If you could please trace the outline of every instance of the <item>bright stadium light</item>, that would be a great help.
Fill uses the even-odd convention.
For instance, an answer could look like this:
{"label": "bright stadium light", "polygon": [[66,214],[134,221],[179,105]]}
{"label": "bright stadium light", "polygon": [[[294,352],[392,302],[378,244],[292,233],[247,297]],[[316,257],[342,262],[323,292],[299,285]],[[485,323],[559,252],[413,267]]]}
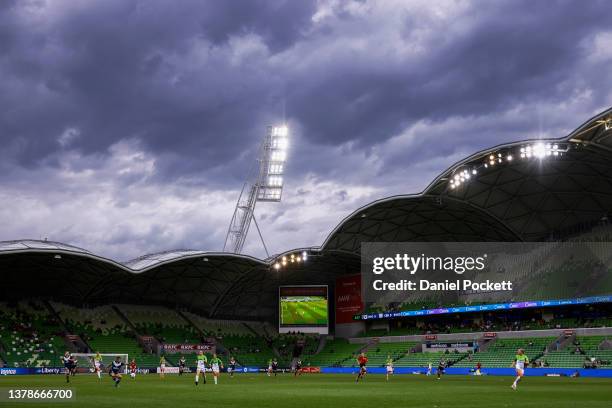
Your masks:
{"label": "bright stadium light", "polygon": [[277,126],[268,126],[266,135],[261,145],[258,159],[259,167],[252,172],[244,185],[236,205],[225,240],[224,251],[236,253],[241,253],[252,221],[254,220],[266,253],[268,252],[254,217],[254,211],[257,202],[277,202],[281,201],[284,184],[283,178],[289,143],[289,128],[285,124]]}
{"label": "bright stadium light", "polygon": [[279,137],[286,137],[288,134],[288,129],[286,125],[281,125],[283,126],[276,126],[272,128],[272,136]]}
{"label": "bright stadium light", "polygon": [[533,152],[534,156],[538,158],[542,158],[545,156],[546,152],[544,144],[540,143],[537,143],[533,148]]}
{"label": "bright stadium light", "polygon": [[448,179],[449,189],[455,189],[467,183],[481,174],[481,170],[490,168],[499,165],[510,164],[515,160],[515,155],[521,159],[537,158],[541,160],[551,157],[559,157],[568,152],[570,148],[570,144],[563,142],[536,142],[534,143],[524,144],[517,149],[511,148],[501,150],[488,153],[483,157],[483,161],[475,165],[470,169],[463,165],[459,168],[454,170]]}

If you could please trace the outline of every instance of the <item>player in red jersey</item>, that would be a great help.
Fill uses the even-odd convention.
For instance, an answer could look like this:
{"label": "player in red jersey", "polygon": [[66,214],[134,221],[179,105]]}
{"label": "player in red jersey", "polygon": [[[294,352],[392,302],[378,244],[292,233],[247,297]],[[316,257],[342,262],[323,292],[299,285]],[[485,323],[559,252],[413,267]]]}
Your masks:
{"label": "player in red jersey", "polygon": [[137,367],[136,364],[135,359],[132,359],[129,365],[131,379],[135,379]]}
{"label": "player in red jersey", "polygon": [[363,379],[367,371],[366,367],[368,360],[368,359],[363,352],[358,356],[357,361],[359,365],[359,372],[355,382],[357,382],[361,379]]}

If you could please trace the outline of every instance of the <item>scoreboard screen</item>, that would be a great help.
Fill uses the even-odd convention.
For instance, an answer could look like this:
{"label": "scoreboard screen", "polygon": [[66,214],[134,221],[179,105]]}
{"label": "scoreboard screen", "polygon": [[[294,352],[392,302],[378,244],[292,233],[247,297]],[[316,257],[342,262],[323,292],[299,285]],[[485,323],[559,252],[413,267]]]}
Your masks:
{"label": "scoreboard screen", "polygon": [[298,331],[306,333],[316,333],[327,334],[329,321],[328,314],[328,286],[283,286],[279,288],[279,332],[284,333],[294,331]]}

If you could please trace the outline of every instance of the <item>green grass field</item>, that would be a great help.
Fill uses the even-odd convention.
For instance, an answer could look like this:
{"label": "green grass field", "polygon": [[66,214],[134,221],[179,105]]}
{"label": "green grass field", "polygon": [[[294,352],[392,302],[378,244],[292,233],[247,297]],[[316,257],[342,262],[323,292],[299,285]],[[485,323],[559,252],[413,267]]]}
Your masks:
{"label": "green grass field", "polygon": [[[310,301],[291,301],[281,300],[281,324],[286,325],[327,325],[328,321],[327,298],[316,296],[310,296]],[[294,297],[298,299],[303,297]]]}
{"label": "green grass field", "polygon": [[[512,407],[557,408],[570,407],[609,408],[612,403],[612,379],[526,377],[517,392],[510,389],[511,377],[486,377],[448,376],[439,381],[434,377],[399,375],[386,382],[383,375],[369,375],[364,382],[356,384],[352,375],[307,374],[296,378],[289,374],[281,374],[277,377],[268,377],[264,374],[237,374],[233,379],[223,373],[218,386],[213,385],[210,376],[207,384],[193,385],[193,375],[182,376],[168,375],[161,381],[156,374],[138,375],[135,380],[125,377],[120,386],[116,389],[107,375],[100,382],[94,375],[77,375],[69,386],[75,391],[76,401],[67,403],[16,403],[0,402],[0,406],[103,407],[178,407],[182,406],[231,407],[248,408],[293,406],[318,407],[382,408],[419,407],[425,408],[462,407]],[[42,376],[21,376],[0,378],[0,390],[8,387],[25,388],[48,387],[67,388],[63,377],[58,375]]]}

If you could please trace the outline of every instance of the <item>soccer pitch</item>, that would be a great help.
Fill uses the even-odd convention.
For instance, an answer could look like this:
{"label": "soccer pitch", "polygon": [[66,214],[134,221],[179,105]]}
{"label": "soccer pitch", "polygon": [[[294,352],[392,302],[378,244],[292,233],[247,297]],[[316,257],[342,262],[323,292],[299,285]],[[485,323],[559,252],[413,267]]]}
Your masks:
{"label": "soccer pitch", "polygon": [[56,375],[40,376],[20,376],[0,378],[0,389],[13,388],[73,388],[76,398],[75,402],[16,403],[0,402],[0,406],[67,407],[166,407],[191,406],[256,408],[289,406],[370,408],[429,407],[525,407],[543,408],[610,407],[612,400],[612,383],[611,379],[525,377],[517,392],[510,388],[512,378],[506,377],[447,376],[438,381],[435,377],[404,375],[394,377],[387,383],[383,375],[369,375],[364,382],[356,383],[353,375],[306,374],[296,378],[291,374],[280,374],[276,377],[268,377],[264,374],[238,374],[231,378],[226,374],[222,375],[219,384],[215,386],[209,374],[207,384],[194,385],[192,374],[182,376],[168,375],[162,380],[156,374],[140,375],[133,381],[127,375],[116,389],[107,374],[101,381],[92,375],[77,375],[68,386],[62,376]]}
{"label": "soccer pitch", "polygon": [[323,326],[327,325],[328,321],[327,298],[316,296],[310,296],[307,300],[303,300],[303,297],[294,297],[292,301],[286,300],[285,299],[281,300],[281,324],[286,325],[314,325]]}

